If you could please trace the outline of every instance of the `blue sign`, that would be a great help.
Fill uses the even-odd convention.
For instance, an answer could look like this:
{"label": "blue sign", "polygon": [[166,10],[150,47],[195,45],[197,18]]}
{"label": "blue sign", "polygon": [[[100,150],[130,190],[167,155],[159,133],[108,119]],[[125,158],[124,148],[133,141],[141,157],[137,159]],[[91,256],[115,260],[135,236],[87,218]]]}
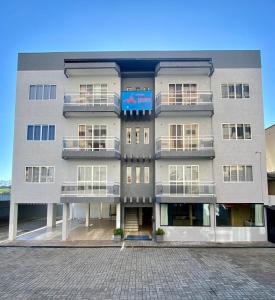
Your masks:
{"label": "blue sign", "polygon": [[152,91],[122,91],[121,94],[121,101],[122,111],[137,110],[152,110]]}

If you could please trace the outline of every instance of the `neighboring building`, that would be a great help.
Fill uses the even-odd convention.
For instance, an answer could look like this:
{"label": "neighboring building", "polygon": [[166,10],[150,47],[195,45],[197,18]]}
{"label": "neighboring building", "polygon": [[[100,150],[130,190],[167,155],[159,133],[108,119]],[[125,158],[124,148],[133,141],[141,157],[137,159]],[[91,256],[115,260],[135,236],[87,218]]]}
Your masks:
{"label": "neighboring building", "polygon": [[268,198],[267,217],[267,221],[268,237],[269,241],[271,241],[275,243],[275,124],[266,129],[265,131],[266,147],[267,173],[268,185]]}
{"label": "neighboring building", "polygon": [[46,203],[48,207],[48,226],[55,226],[55,205],[63,202],[63,219],[62,240],[67,239],[69,214],[75,218],[85,218],[88,227],[90,218],[116,218],[116,228],[121,227],[130,232],[141,230],[154,230],[161,226],[165,231],[165,239],[173,241],[267,241],[264,207],[267,202],[266,169],[260,51],[147,51],[139,52],[30,53],[19,54],[18,65],[12,188],[12,200],[10,224],[10,240],[16,237],[18,203]]}

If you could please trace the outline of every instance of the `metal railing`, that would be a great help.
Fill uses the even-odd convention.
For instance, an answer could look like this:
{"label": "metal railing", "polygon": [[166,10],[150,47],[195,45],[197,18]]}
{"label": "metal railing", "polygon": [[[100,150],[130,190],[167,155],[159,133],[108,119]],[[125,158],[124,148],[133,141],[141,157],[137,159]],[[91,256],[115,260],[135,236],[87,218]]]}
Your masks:
{"label": "metal railing", "polygon": [[206,182],[190,181],[178,182],[174,181],[174,182],[170,181],[172,182],[164,183],[156,183],[156,195],[159,196],[180,197],[184,196],[187,197],[204,197],[215,196],[215,183],[213,182]]}
{"label": "metal railing", "polygon": [[98,92],[100,93],[66,93],[64,96],[64,104],[69,105],[90,106],[115,106],[119,107],[119,96],[115,93],[110,92],[108,93]]}
{"label": "metal railing", "polygon": [[114,137],[107,136],[105,137],[84,137],[86,138],[78,137],[67,137],[63,138],[63,152],[64,150],[77,151],[113,151],[120,152],[120,142],[118,138]]}
{"label": "metal railing", "polygon": [[190,136],[186,137],[168,136],[163,136],[156,139],[156,151],[157,153],[163,151],[191,151],[210,150],[214,149],[214,140],[213,136]]}
{"label": "metal railing", "polygon": [[189,91],[191,92],[171,93],[167,93],[161,92],[156,95],[156,107],[163,105],[184,105],[182,106],[189,105],[201,105],[212,104],[212,92],[210,91],[199,91],[193,92]]}
{"label": "metal railing", "polygon": [[78,182],[66,182],[62,184],[61,189],[61,196],[66,197],[119,197],[120,195],[120,184],[115,182],[98,182],[80,181]]}

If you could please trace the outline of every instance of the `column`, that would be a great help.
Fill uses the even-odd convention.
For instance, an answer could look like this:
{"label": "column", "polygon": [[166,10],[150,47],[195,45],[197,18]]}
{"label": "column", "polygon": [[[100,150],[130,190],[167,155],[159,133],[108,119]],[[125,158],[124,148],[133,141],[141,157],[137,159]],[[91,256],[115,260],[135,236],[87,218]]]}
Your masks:
{"label": "column", "polygon": [[119,203],[117,204],[116,205],[116,228],[121,228],[121,204]]}
{"label": "column", "polygon": [[216,217],[215,204],[209,204],[210,206],[210,221],[211,227],[213,230],[213,237],[212,239],[215,243],[216,241]]}
{"label": "column", "polygon": [[51,228],[56,227],[56,204],[52,203],[48,203],[50,204],[47,204],[47,227]]}
{"label": "column", "polygon": [[65,241],[67,240],[69,232],[69,224],[68,220],[69,214],[69,205],[68,203],[64,203],[63,206],[63,215],[62,232],[62,240]]}
{"label": "column", "polygon": [[160,205],[159,203],[155,203],[155,212],[154,216],[155,220],[155,228],[154,228],[155,230],[159,228],[160,226]]}
{"label": "column", "polygon": [[90,203],[87,204],[86,213],[86,221],[85,226],[88,227],[89,227],[90,221]]}
{"label": "column", "polygon": [[18,213],[18,205],[19,204],[10,202],[10,209],[9,226],[9,241],[10,239],[12,241],[16,239],[17,231]]}

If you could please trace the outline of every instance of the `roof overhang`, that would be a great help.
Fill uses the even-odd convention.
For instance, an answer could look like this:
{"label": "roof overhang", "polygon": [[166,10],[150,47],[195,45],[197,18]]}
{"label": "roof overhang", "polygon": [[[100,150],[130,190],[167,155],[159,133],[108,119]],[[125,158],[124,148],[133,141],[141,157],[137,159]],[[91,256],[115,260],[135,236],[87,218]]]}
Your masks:
{"label": "roof overhang", "polygon": [[167,61],[159,62],[156,67],[155,72],[155,76],[162,75],[199,75],[212,76],[214,69],[213,64],[211,59],[199,59],[197,60],[173,61]]}
{"label": "roof overhang", "polygon": [[101,76],[120,76],[120,69],[116,62],[96,62],[82,61],[64,60],[64,73],[67,78],[69,77],[76,76],[94,76],[92,75]]}

